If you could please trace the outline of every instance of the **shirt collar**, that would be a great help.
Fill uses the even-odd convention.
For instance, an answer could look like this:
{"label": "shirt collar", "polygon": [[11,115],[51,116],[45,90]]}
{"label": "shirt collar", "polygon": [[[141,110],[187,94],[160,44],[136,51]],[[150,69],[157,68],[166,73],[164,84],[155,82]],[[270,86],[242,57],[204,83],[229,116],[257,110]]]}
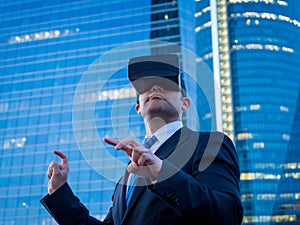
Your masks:
{"label": "shirt collar", "polygon": [[183,125],[181,121],[175,121],[165,125],[156,131],[153,135],[158,139],[156,143],[151,147],[151,151],[155,151],[169,138],[177,131],[181,128],[183,127]]}

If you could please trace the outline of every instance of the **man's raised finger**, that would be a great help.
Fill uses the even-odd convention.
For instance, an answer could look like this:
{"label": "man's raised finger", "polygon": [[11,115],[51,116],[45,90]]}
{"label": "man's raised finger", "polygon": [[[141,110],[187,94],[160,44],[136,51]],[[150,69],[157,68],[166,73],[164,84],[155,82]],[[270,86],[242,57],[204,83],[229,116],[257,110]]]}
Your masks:
{"label": "man's raised finger", "polygon": [[115,146],[116,150],[122,150],[126,152],[127,154],[127,155],[131,156],[132,149],[123,144],[121,141],[113,139],[107,138],[102,139],[107,143],[111,145]]}
{"label": "man's raised finger", "polygon": [[62,165],[68,165],[68,160],[66,155],[59,151],[55,150],[54,149],[53,153],[61,158],[62,162]]}
{"label": "man's raised finger", "polygon": [[120,142],[117,140],[105,137],[104,139],[103,137],[103,141],[104,141],[108,144],[115,146]]}

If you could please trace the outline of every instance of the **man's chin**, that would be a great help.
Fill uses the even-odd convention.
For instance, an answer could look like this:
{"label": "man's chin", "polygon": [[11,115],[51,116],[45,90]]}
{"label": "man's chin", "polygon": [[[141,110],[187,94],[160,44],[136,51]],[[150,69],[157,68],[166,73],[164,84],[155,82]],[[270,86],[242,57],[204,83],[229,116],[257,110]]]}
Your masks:
{"label": "man's chin", "polygon": [[177,120],[179,118],[179,114],[178,113],[175,109],[165,108],[160,105],[160,107],[153,107],[149,108],[149,109],[148,113],[150,118],[162,118],[165,122]]}

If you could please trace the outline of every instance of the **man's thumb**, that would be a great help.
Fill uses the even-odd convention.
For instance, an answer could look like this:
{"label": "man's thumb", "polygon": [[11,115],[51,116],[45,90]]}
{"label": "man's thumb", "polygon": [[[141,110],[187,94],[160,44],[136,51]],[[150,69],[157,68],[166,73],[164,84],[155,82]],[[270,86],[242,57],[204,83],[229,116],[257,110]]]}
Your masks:
{"label": "man's thumb", "polygon": [[58,172],[59,174],[60,169],[59,164],[56,162],[54,162],[53,165],[53,173],[57,174]]}

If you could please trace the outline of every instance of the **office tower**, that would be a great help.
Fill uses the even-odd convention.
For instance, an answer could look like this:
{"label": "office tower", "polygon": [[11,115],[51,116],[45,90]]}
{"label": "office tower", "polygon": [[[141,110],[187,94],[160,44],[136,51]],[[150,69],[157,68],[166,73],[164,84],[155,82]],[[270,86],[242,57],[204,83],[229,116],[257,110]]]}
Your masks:
{"label": "office tower", "polygon": [[[299,69],[297,65],[299,58],[299,1],[261,1],[235,0],[223,1],[219,0],[211,10],[215,12],[218,27],[212,30],[217,32],[219,43],[219,64],[221,80],[223,75],[227,74],[230,76],[231,88],[230,92],[233,109],[233,117],[234,137],[240,157],[241,175],[241,187],[243,203],[245,211],[244,224],[298,224],[300,220],[299,195],[300,160],[298,151],[300,147],[299,142],[299,113]],[[227,96],[222,96],[222,101],[226,100]],[[222,69],[228,70],[222,75]],[[226,88],[222,88],[222,94]],[[223,119],[227,117],[223,113]]]}
{"label": "office tower", "polygon": [[[47,182],[46,173],[49,163],[53,160],[60,160],[51,153],[55,149],[63,151],[69,158],[71,171],[68,180],[74,191],[88,208],[93,216],[103,219],[111,205],[111,198],[115,184],[113,179],[119,175],[121,163],[125,169],[127,157],[104,144],[100,138],[106,135],[115,136],[131,133],[141,140],[145,133],[142,119],[133,111],[136,100],[135,91],[130,87],[126,74],[126,65],[130,55],[135,52],[134,48],[126,48],[126,44],[151,38],[169,42],[162,48],[168,48],[170,41],[180,44],[177,1],[152,2],[148,1],[96,1],[24,1],[2,2],[0,6],[1,16],[0,27],[1,31],[0,58],[1,62],[0,93],[0,193],[0,224],[57,224],[38,201],[47,193]],[[136,44],[138,54],[159,53],[157,46],[146,47]],[[98,68],[98,66],[114,53],[114,58]],[[180,54],[175,46],[174,52]],[[129,122],[130,130],[126,128]]]}
{"label": "office tower", "polygon": [[[88,72],[89,67],[102,55],[120,45],[126,43],[150,38],[151,4],[144,1],[14,1],[10,2],[1,2],[0,8],[1,14],[0,28],[1,32],[0,58],[1,62],[0,93],[0,158],[0,224],[57,224],[38,201],[47,193],[47,182],[46,173],[49,163],[54,159],[59,160],[51,154],[54,149],[59,149],[68,155],[71,169],[69,181],[75,192],[87,206],[93,215],[101,219],[106,214],[111,204],[111,198],[114,187],[114,182],[108,180],[91,167],[95,161],[88,161],[85,154],[94,149],[99,150],[100,141],[92,133],[94,127],[76,131],[77,138],[85,144],[85,150],[82,155],[75,139],[72,117],[78,115],[73,109],[73,103],[76,93],[82,94],[82,101],[87,101],[95,96],[86,94],[96,94],[97,100],[94,105],[98,109],[94,111],[95,123],[100,139],[104,135],[113,135],[115,128],[111,125],[112,105],[119,94],[120,88],[128,83],[126,75],[118,73],[110,78],[102,90],[92,90],[84,93],[76,92],[82,78]],[[135,93],[130,89],[124,89],[126,96],[123,100],[123,108],[134,106],[135,102]],[[136,123],[133,132],[143,133],[142,122],[135,113],[130,119]],[[82,117],[80,121],[76,120],[74,126],[80,124],[85,125],[89,119],[86,114]],[[100,158],[96,163],[100,167],[110,161],[106,158]],[[115,121],[123,118],[113,113]],[[110,164],[108,170],[114,172],[114,165]],[[101,84],[101,77],[97,77],[99,84]],[[119,154],[111,150],[111,154]],[[122,80],[117,77],[122,75]]]}
{"label": "office tower", "polygon": [[[299,223],[299,158],[299,78],[297,64],[299,57],[299,22],[299,1],[275,0],[226,0],[211,1],[205,0],[186,1],[182,0],[147,0],[79,1],[21,1],[1,2],[0,89],[0,224],[56,224],[38,201],[47,193],[47,179],[45,175],[49,163],[56,158],[52,153],[52,149],[59,149],[68,155],[71,169],[69,183],[75,192],[87,206],[94,217],[103,218],[110,207],[114,184],[113,178],[120,175],[120,162],[126,162],[127,157],[103,144],[101,137],[132,133],[139,139],[143,139],[144,131],[142,120],[134,111],[135,95],[126,78],[126,54],[130,55],[133,42],[150,39],[168,42],[162,45],[147,47],[134,43],[136,54],[155,54],[172,51],[182,56],[184,68],[203,69],[203,61],[214,73],[216,82],[207,81],[208,86],[215,87],[210,96],[217,101],[208,108],[200,103],[206,99],[195,86],[191,86],[191,97],[202,97],[195,103],[198,110],[201,129],[222,129],[235,141],[240,156],[242,197],[245,210],[244,224],[295,224]],[[169,42],[179,44],[197,55],[193,60],[186,60],[186,55]],[[184,121],[191,126],[195,125],[188,114]],[[204,75],[196,74],[196,83],[202,81]],[[103,65],[113,55],[114,59]],[[125,127],[130,124],[130,131]]]}

